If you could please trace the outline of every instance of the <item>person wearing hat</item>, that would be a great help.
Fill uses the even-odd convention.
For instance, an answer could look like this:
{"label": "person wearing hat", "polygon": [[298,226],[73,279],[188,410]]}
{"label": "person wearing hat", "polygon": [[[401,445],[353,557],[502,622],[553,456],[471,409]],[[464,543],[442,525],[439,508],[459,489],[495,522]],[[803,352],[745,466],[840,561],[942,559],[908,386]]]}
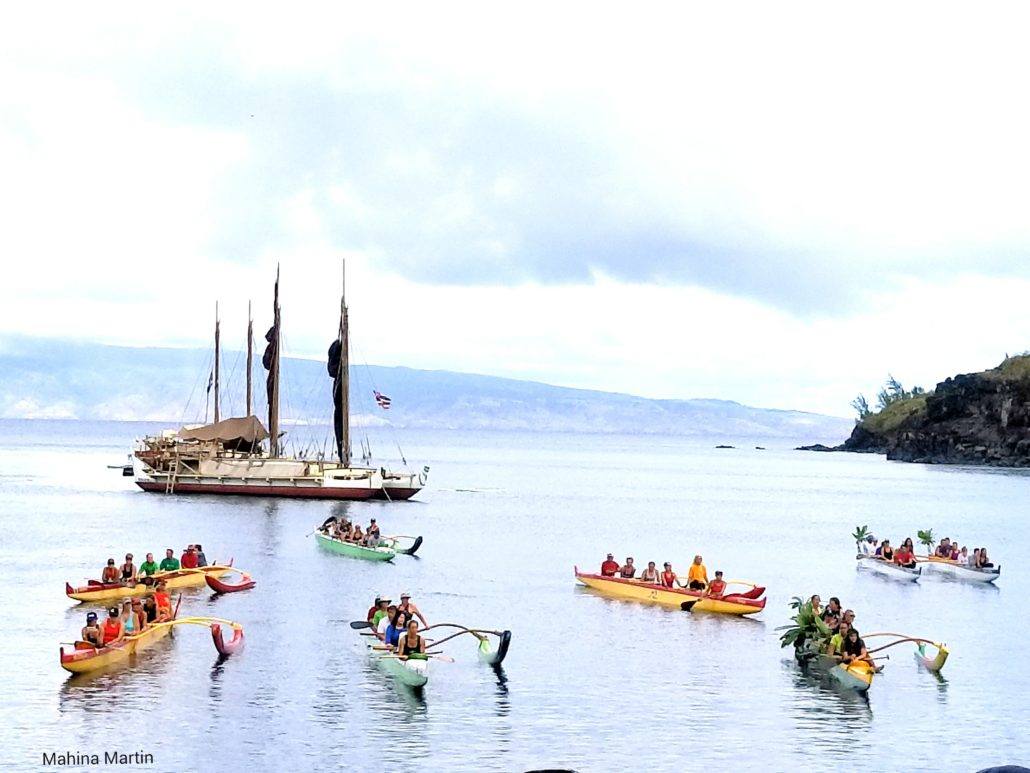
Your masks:
{"label": "person wearing hat", "polygon": [[197,568],[198,562],[195,550],[195,546],[191,544],[185,550],[182,555],[180,561],[180,566],[185,569],[192,569]]}
{"label": "person wearing hat", "polygon": [[169,547],[166,551],[166,556],[159,565],[159,567],[162,572],[175,571],[180,568],[180,563],[174,556],[174,550]]}
{"label": "person wearing hat", "polygon": [[725,591],[727,585],[723,578],[723,572],[720,570],[716,570],[714,579],[709,584],[705,595],[710,596],[722,596]]}
{"label": "person wearing hat", "polygon": [[80,639],[96,647],[102,646],[102,632],[98,622],[98,617],[96,612],[90,611],[86,617],[86,625],[81,629]]}
{"label": "person wearing hat", "polygon": [[119,572],[117,567],[113,558],[109,558],[106,565],[102,571],[101,580],[103,584],[117,583],[119,580]]}
{"label": "person wearing hat", "polygon": [[397,606],[393,604],[389,604],[386,610],[386,614],[383,615],[375,629],[375,634],[381,641],[385,641],[387,637],[387,631],[395,617],[397,610]]}
{"label": "person wearing hat", "polygon": [[107,646],[111,644],[116,643],[122,639],[124,635],[124,631],[122,622],[120,618],[120,610],[117,606],[113,606],[108,610],[109,616],[105,621],[101,629],[102,639],[102,646]]}
{"label": "person wearing hat", "polygon": [[410,601],[411,597],[409,593],[406,592],[401,594],[400,598],[401,602],[398,607],[398,611],[404,611],[409,621],[413,616],[418,618],[421,622],[423,627],[427,627],[428,623],[418,607]]}
{"label": "person wearing hat", "polygon": [[608,577],[614,577],[620,568],[619,564],[615,561],[612,553],[608,553],[606,559],[601,566],[601,575]]}
{"label": "person wearing hat", "polygon": [[383,597],[377,597],[377,608],[372,617],[370,622],[374,631],[377,631],[380,623],[384,616],[388,615],[388,609],[390,605],[390,599]]}

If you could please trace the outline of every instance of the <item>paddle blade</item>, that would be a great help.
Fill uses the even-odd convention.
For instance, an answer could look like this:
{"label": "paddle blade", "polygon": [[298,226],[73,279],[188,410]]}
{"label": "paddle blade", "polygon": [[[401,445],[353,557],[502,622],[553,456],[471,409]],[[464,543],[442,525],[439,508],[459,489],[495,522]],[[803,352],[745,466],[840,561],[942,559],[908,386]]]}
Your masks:
{"label": "paddle blade", "polygon": [[353,621],[349,624],[352,629],[358,630],[366,628],[372,628],[371,624],[367,621]]}
{"label": "paddle blade", "polygon": [[688,612],[692,611],[692,608],[699,602],[696,600],[694,601],[686,601],[681,603],[680,607],[682,611]]}

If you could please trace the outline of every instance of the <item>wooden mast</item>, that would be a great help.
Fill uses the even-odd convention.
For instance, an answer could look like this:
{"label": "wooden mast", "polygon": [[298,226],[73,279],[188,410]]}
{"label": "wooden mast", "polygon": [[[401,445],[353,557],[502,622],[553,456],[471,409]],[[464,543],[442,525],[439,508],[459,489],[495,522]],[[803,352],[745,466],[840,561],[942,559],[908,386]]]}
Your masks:
{"label": "wooden mast", "polygon": [[251,312],[251,304],[248,300],[248,317],[247,340],[247,362],[246,366],[247,370],[246,377],[246,416],[252,416],[252,366],[253,344],[253,322]]}
{"label": "wooden mast", "polygon": [[218,309],[218,303],[216,300],[215,339],[214,364],[214,423],[220,422],[220,401],[219,396],[220,388],[220,327]]}
{"label": "wooden mast", "polygon": [[340,326],[339,334],[341,346],[340,369],[338,376],[341,385],[340,394],[340,407],[342,426],[342,463],[344,467],[350,467],[351,461],[351,451],[349,417],[349,329],[348,312],[345,299],[345,259],[342,263]]}
{"label": "wooden mast", "polygon": [[274,319],[273,328],[274,334],[273,353],[270,371],[271,383],[269,406],[270,457],[275,458],[279,457],[279,397],[280,375],[280,347],[281,343],[280,326],[279,283],[279,268],[277,264],[277,270],[274,294]]}

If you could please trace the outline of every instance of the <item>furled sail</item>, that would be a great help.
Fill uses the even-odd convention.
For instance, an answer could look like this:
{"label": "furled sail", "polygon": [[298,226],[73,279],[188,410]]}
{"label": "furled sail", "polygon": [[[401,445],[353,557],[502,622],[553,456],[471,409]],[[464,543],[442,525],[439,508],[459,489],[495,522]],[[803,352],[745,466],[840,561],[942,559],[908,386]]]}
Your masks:
{"label": "furled sail", "polygon": [[327,371],[333,380],[334,430],[337,450],[340,461],[344,464],[344,441],[343,434],[344,430],[343,423],[344,422],[342,393],[343,385],[341,376],[341,367],[342,345],[340,339],[335,339],[328,349]]}
{"label": "furled sail", "polygon": [[279,452],[279,353],[280,332],[279,280],[277,271],[274,293],[274,309],[273,324],[266,334],[267,345],[262,358],[262,363],[268,374],[266,381],[266,387],[268,403],[270,446],[270,456],[277,457]]}

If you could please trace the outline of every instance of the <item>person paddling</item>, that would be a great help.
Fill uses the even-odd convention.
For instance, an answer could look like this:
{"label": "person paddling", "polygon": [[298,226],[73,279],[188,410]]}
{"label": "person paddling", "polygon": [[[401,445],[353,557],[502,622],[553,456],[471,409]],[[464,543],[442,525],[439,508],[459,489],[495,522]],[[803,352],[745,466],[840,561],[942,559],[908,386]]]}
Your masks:
{"label": "person paddling", "polygon": [[107,646],[121,641],[124,636],[124,632],[120,616],[120,612],[118,607],[112,607],[108,610],[109,616],[102,626],[102,645]]}
{"label": "person paddling", "polygon": [[176,571],[180,569],[180,562],[175,558],[173,549],[169,548],[166,551],[166,556],[161,562],[159,567],[162,572]]}
{"label": "person paddling", "polygon": [[401,609],[396,608],[390,623],[384,631],[384,643],[392,647],[396,647],[401,636],[404,632],[407,626],[409,620],[407,614]]}
{"label": "person paddling", "polygon": [[150,577],[157,573],[159,569],[158,564],[154,561],[154,557],[152,553],[146,553],[146,560],[139,566],[139,575]]}
{"label": "person paddling", "polygon": [[385,597],[379,596],[376,600],[377,605],[369,620],[372,626],[373,631],[378,630],[380,622],[383,618],[389,614],[389,609],[391,600]]}
{"label": "person paddling", "polygon": [[727,584],[723,579],[723,572],[720,570],[716,570],[714,578],[708,586],[706,592],[706,596],[720,597],[724,594]]}
{"label": "person paddling", "polygon": [[103,636],[101,628],[98,622],[98,613],[90,611],[86,617],[86,624],[81,630],[80,636],[81,640],[94,646],[99,647],[103,645]]}
{"label": "person paddling", "polygon": [[847,637],[850,627],[848,623],[842,620],[836,633],[831,636],[826,654],[834,658],[839,661],[842,657],[844,641]]}
{"label": "person paddling", "polygon": [[117,567],[113,558],[109,558],[106,565],[103,570],[101,576],[102,583],[107,584],[117,583],[119,580],[119,572]]}
{"label": "person paddling", "polygon": [[137,577],[137,570],[133,562],[133,555],[130,553],[125,555],[125,561],[120,568],[120,579],[122,583],[127,585],[136,583]]}
{"label": "person paddling", "polygon": [[397,654],[402,657],[418,654],[424,655],[426,650],[424,638],[418,634],[418,626],[415,620],[409,620],[405,634],[400,637],[397,647]]}
{"label": "person paddling", "polygon": [[402,593],[400,597],[400,604],[397,609],[404,611],[410,621],[413,617],[417,617],[421,622],[423,627],[428,627],[427,621],[417,606],[410,601],[411,597],[409,593]]}
{"label": "person paddling", "polygon": [[660,583],[663,587],[670,588],[674,588],[678,582],[678,577],[672,569],[672,566],[670,562],[665,562],[663,570],[660,577]]}
{"label": "person paddling", "polygon": [[393,621],[397,610],[397,605],[389,604],[386,609],[386,614],[381,617],[376,627],[375,632],[376,636],[382,641],[386,641],[387,636],[387,632]]}
{"label": "person paddling", "polygon": [[656,565],[654,561],[650,561],[640,577],[640,581],[651,583],[659,583],[659,574],[656,568]]}
{"label": "person paddling", "polygon": [[843,641],[843,653],[842,662],[847,664],[861,661],[873,665],[873,661],[869,655],[864,642],[859,636],[857,630],[851,627]]}

